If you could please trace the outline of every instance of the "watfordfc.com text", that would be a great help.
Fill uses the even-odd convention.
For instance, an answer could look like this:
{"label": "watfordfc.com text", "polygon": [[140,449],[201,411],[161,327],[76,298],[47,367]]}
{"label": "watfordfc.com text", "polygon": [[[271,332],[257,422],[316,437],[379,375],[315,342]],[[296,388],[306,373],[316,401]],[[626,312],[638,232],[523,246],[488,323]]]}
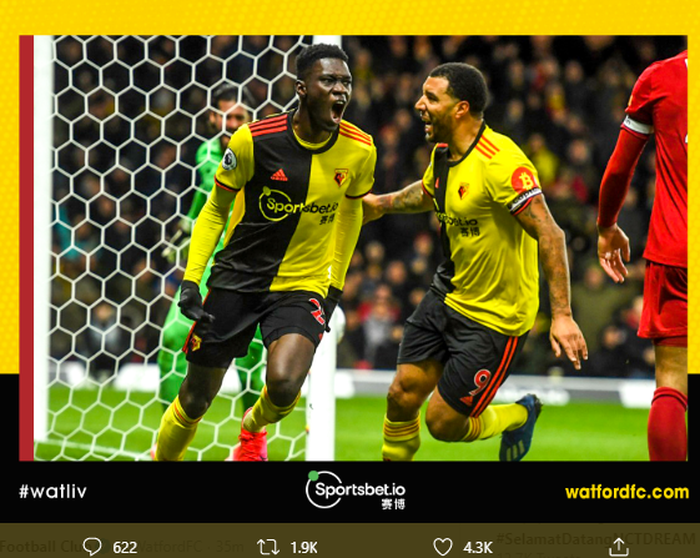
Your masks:
{"label": "watfordfc.com text", "polygon": [[671,500],[675,499],[686,500],[690,499],[689,488],[685,487],[665,487],[667,488],[656,487],[649,489],[632,484],[628,484],[620,487],[608,487],[601,484],[593,484],[593,485],[581,487],[566,487],[565,491],[567,499],[582,500],[609,499],[617,499],[642,500],[646,499],[661,500]]}

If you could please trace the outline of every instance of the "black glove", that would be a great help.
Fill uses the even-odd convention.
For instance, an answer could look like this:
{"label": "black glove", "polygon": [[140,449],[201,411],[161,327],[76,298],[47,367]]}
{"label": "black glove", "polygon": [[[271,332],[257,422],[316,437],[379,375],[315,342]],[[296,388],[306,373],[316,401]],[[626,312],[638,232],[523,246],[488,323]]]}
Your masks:
{"label": "black glove", "polygon": [[192,281],[184,280],[181,285],[180,299],[178,305],[183,315],[189,319],[194,321],[198,321],[204,323],[212,323],[216,317],[203,311],[203,304],[201,295],[198,285]]}
{"label": "black glove", "polygon": [[327,323],[330,323],[331,318],[333,313],[341,299],[343,291],[335,287],[331,286],[325,299],[325,303],[324,307]]}

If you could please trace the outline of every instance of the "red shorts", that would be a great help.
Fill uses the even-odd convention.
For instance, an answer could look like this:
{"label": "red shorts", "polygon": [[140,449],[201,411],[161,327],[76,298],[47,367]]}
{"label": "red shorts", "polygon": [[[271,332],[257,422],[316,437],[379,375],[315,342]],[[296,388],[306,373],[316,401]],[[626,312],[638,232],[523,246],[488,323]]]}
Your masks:
{"label": "red shorts", "polygon": [[638,333],[640,337],[654,340],[654,344],[680,346],[687,346],[687,331],[688,287],[687,268],[669,266],[647,261],[644,284],[644,305]]}

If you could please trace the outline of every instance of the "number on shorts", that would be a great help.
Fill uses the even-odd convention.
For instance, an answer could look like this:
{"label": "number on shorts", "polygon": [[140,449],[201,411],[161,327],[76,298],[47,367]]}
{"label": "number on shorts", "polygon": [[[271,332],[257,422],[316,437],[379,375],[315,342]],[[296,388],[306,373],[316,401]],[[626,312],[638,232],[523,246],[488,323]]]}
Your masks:
{"label": "number on shorts", "polygon": [[491,378],[492,374],[489,370],[485,369],[481,369],[476,373],[474,378],[474,382],[477,387],[476,389],[471,391],[470,394],[472,397],[477,395],[487,387]]}
{"label": "number on shorts", "polygon": [[309,300],[317,309],[311,312],[314,317],[321,325],[325,326],[326,322],[324,316],[324,312],[322,307],[318,300],[314,298],[310,298]]}

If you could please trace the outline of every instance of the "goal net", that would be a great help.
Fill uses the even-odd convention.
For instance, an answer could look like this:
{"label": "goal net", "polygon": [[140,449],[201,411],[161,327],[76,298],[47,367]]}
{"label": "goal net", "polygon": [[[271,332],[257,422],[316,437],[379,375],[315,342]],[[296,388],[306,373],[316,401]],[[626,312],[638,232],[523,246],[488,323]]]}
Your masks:
{"label": "goal net", "polygon": [[[162,255],[183,216],[187,214],[199,181],[195,152],[203,142],[212,138],[209,120],[213,89],[225,82],[236,84],[238,100],[254,118],[289,109],[294,101],[294,57],[313,37],[285,36],[62,36],[34,38],[45,46],[34,51],[50,58],[36,84],[35,99],[50,94],[47,157],[50,167],[45,196],[50,202],[50,234],[44,251],[35,256],[47,273],[50,314],[46,318],[46,331],[36,331],[37,338],[47,340],[48,355],[35,360],[35,460],[149,460],[166,400],[159,393],[161,377],[157,362],[162,340],[162,328],[186,264],[179,256],[174,262]],[[246,394],[258,395],[260,387],[250,380],[264,368],[264,360],[227,374],[223,389],[200,424],[186,460],[225,460],[236,442]],[[272,460],[301,459],[305,457],[309,413],[301,406],[285,420],[269,429],[269,452]],[[41,92],[41,80],[46,80],[47,91]],[[39,267],[36,283],[43,281]]]}

